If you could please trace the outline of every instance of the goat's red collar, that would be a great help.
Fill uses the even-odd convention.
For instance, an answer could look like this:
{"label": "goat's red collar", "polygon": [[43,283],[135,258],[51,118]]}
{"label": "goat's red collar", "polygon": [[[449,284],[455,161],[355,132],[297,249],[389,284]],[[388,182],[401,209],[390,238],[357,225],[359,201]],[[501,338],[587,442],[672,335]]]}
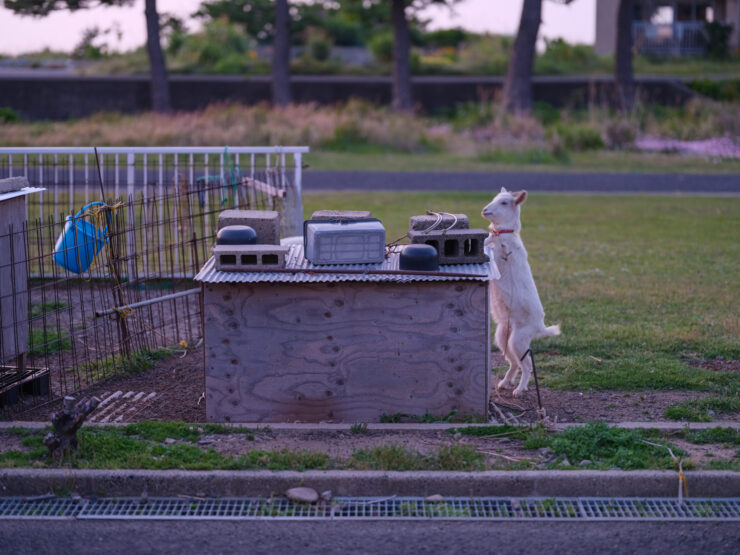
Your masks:
{"label": "goat's red collar", "polygon": [[504,229],[500,230],[490,229],[490,233],[494,236],[498,236],[502,234],[513,233],[516,231],[512,229]]}

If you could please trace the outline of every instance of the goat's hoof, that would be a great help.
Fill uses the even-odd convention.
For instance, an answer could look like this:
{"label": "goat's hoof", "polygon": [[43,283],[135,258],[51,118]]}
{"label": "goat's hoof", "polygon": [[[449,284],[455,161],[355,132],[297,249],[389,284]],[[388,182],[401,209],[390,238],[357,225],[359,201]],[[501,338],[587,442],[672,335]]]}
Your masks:
{"label": "goat's hoof", "polygon": [[503,390],[512,388],[513,384],[511,384],[507,381],[505,380],[501,380],[496,387],[497,390]]}
{"label": "goat's hoof", "polygon": [[521,388],[516,388],[512,393],[513,396],[517,398],[521,397],[527,389],[525,388],[519,389]]}

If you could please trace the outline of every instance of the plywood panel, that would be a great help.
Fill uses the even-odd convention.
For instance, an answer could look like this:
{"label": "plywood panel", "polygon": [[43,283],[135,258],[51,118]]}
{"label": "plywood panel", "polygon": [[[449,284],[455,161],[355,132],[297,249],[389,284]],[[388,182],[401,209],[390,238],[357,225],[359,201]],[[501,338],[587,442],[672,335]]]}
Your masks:
{"label": "plywood panel", "polygon": [[382,413],[430,414],[443,416],[454,410],[467,414],[486,415],[488,403],[489,353],[489,323],[486,282],[462,282],[394,284],[376,283],[302,284],[214,284],[205,286],[205,317],[207,412],[210,421],[377,421]]}
{"label": "plywood panel", "polygon": [[[26,352],[28,344],[28,282],[26,256],[23,235],[23,226],[26,216],[26,197],[18,197],[0,202],[0,358],[3,362],[19,354]],[[13,236],[8,236],[12,226]]]}

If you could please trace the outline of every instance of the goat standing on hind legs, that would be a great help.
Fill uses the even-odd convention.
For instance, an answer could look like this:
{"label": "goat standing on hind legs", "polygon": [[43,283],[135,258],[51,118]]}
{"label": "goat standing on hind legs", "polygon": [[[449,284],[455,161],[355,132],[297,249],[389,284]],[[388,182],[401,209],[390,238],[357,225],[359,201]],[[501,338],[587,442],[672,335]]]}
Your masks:
{"label": "goat standing on hind legs", "polygon": [[517,371],[521,369],[522,375],[519,384],[513,392],[514,397],[520,397],[526,389],[532,372],[532,360],[525,356],[533,339],[559,335],[561,330],[558,325],[546,327],[544,323],[545,315],[527,259],[527,253],[520,236],[521,227],[520,210],[527,197],[527,191],[509,192],[503,187],[500,193],[483,209],[482,216],[490,221],[490,234],[484,244],[493,248],[494,259],[501,275],[500,279],[490,282],[490,307],[493,318],[497,325],[495,336],[496,343],[510,365],[504,377],[498,384],[497,389],[513,388]]}

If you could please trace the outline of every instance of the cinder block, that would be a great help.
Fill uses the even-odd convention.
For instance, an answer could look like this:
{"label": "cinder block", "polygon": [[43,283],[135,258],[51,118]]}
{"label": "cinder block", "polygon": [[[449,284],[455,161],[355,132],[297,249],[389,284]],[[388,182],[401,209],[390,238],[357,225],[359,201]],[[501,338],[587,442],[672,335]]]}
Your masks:
{"label": "cinder block", "polygon": [[412,244],[428,244],[436,248],[438,252],[440,265],[467,264],[476,264],[488,262],[490,258],[483,252],[484,242],[488,235],[484,229],[454,229],[447,231],[432,231],[428,233],[412,230],[408,233]]}
{"label": "cinder block", "polygon": [[290,246],[270,245],[215,245],[211,251],[215,259],[216,270],[237,272],[252,271],[267,271],[284,268],[286,263],[286,256],[290,249]]}
{"label": "cinder block", "polygon": [[372,213],[369,211],[334,210],[333,210],[318,210],[313,213],[310,220],[317,220],[324,221],[328,220],[333,221],[341,221],[363,219],[372,218]]}
{"label": "cinder block", "polygon": [[257,244],[279,245],[280,241],[280,215],[278,211],[237,210],[225,210],[219,214],[218,221],[218,229],[231,225],[244,225],[252,227],[257,234]]}
{"label": "cinder block", "polygon": [[5,193],[14,191],[18,191],[24,188],[29,187],[29,183],[26,177],[12,177],[8,178],[0,179],[0,193]]}
{"label": "cinder block", "polygon": [[[454,222],[455,224],[452,229],[469,229],[469,219],[467,215],[463,214],[454,214],[454,216],[447,214],[443,214],[440,222],[436,229],[441,230],[448,229]],[[418,231],[422,231],[432,226],[437,220],[437,216],[433,215],[419,215],[410,217],[410,230]],[[456,223],[454,217],[458,218],[457,219]]]}

